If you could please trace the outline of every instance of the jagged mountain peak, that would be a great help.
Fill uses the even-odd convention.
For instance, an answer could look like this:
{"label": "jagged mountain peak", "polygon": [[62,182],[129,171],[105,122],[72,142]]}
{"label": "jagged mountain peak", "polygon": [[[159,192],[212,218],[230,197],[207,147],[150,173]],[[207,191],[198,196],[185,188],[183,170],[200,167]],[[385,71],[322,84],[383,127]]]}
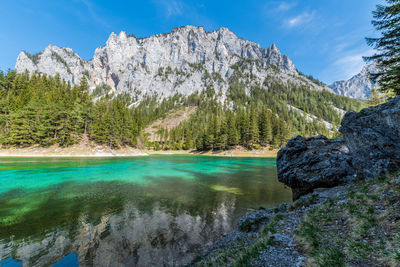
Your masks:
{"label": "jagged mountain peak", "polygon": [[278,48],[274,42],[268,49],[272,50],[273,51],[279,52],[280,53],[279,49]]}
{"label": "jagged mountain peak", "polygon": [[[211,87],[218,92],[222,92],[223,98],[229,87],[229,80],[233,75],[250,86],[254,84],[263,84],[268,76],[285,83],[291,82],[297,84],[307,85],[317,90],[330,89],[317,84],[298,73],[292,61],[285,55],[281,53],[275,44],[267,48],[261,48],[259,44],[240,38],[227,28],[223,27],[208,33],[201,27],[187,25],[179,28],[174,28],[170,33],[158,34],[143,38],[138,38],[123,31],[119,33],[111,33],[104,46],[96,48],[93,58],[88,61],[84,61],[71,49],[50,45],[37,55],[32,56],[22,53],[18,57],[15,68],[18,73],[27,70],[31,72],[39,72],[54,76],[58,72],[63,79],[77,85],[84,74],[88,79],[89,85],[93,89],[97,86],[107,84],[114,93],[128,93],[138,101],[147,95],[156,95],[162,98],[178,93],[186,95]],[[240,62],[241,69],[234,67]]]}
{"label": "jagged mountain peak", "polygon": [[378,68],[376,64],[374,62],[373,64],[369,64],[364,66],[361,71],[360,74],[363,75],[368,75],[378,72]]}
{"label": "jagged mountain peak", "polygon": [[346,81],[339,81],[335,82],[330,86],[333,90],[337,94],[353,98],[360,99],[368,99],[370,95],[372,88],[376,85],[370,80],[370,75],[378,71],[377,64],[373,63],[364,66],[360,72],[352,77]]}
{"label": "jagged mountain peak", "polygon": [[198,32],[205,33],[204,27],[200,26],[187,25],[183,25],[185,26],[177,27],[173,28],[172,32],[170,33],[185,32],[193,31]]}
{"label": "jagged mountain peak", "polygon": [[127,33],[124,31],[120,31],[119,35],[113,32],[110,35],[106,43],[106,44],[110,42],[120,41],[124,41],[128,39],[129,38],[136,39],[135,36],[132,35],[128,37]]}

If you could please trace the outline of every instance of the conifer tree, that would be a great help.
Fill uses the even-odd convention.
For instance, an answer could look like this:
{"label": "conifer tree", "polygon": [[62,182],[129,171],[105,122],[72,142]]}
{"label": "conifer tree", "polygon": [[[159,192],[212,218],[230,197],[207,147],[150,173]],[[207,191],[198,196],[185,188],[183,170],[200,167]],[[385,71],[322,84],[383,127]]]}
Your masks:
{"label": "conifer tree", "polygon": [[376,38],[366,38],[368,45],[376,49],[378,51],[372,56],[364,58],[368,61],[372,61],[376,62],[379,69],[378,73],[372,74],[372,79],[376,82],[378,82],[381,90],[385,92],[393,91],[397,94],[400,94],[400,13],[400,0],[385,0],[387,5],[377,5],[376,9],[373,13],[374,21],[373,19],[372,24],[376,29],[376,30],[381,32],[381,36]]}

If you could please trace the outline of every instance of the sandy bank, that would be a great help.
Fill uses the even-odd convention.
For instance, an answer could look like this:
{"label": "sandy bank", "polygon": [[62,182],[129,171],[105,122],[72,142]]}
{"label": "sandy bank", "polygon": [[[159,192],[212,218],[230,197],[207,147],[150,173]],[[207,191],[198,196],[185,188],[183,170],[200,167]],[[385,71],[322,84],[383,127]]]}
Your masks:
{"label": "sandy bank", "polygon": [[126,147],[118,149],[111,149],[105,146],[93,145],[80,144],[64,148],[57,146],[43,147],[35,146],[24,148],[0,148],[0,157],[128,157],[137,156],[160,155],[193,155],[214,156],[237,157],[276,157],[277,150],[261,149],[263,150],[248,150],[241,148],[225,151],[213,151],[203,152],[184,150],[166,150],[168,151],[141,150],[129,147]]}
{"label": "sandy bank", "polygon": [[115,156],[119,157],[140,156],[147,156],[148,154],[140,150],[128,147],[122,148],[117,150],[111,149],[105,146],[91,145],[84,145],[80,144],[64,148],[59,146],[43,147],[39,147],[35,146],[24,148],[0,148],[0,157],[111,157]]}
{"label": "sandy bank", "polygon": [[192,150],[193,151],[185,150],[173,150],[161,151],[145,150],[144,153],[151,155],[173,155],[171,154],[180,155],[196,155],[209,156],[232,157],[276,157],[278,150],[271,150],[267,149],[257,150],[235,149],[231,150],[223,151],[214,151],[200,152]]}

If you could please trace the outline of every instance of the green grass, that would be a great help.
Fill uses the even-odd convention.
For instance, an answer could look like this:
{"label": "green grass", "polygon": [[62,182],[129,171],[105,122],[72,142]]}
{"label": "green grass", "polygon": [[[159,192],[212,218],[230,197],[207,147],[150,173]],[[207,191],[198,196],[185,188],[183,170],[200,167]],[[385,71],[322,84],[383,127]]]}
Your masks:
{"label": "green grass", "polygon": [[273,234],[277,232],[276,228],[279,221],[285,218],[281,214],[276,214],[267,224],[262,227],[257,236],[254,236],[253,238],[246,240],[241,239],[235,242],[226,248],[220,249],[214,252],[210,255],[205,258],[202,262],[196,263],[200,266],[227,266],[225,265],[241,267],[248,266],[252,266],[253,261],[257,259],[262,251],[276,244],[276,242],[273,237]]}
{"label": "green grass", "polygon": [[394,182],[399,174],[395,174],[365,182],[359,182],[347,191],[347,199],[338,205],[336,200],[330,200],[320,206],[309,211],[297,231],[295,237],[301,248],[309,257],[309,264],[319,266],[345,266],[349,265],[396,266],[400,265],[400,209],[399,205],[400,197],[400,186]]}
{"label": "green grass", "polygon": [[[347,197],[343,199],[331,199],[320,205],[309,209],[303,220],[298,226],[295,235],[298,251],[308,257],[308,266],[400,266],[400,186],[395,183],[399,173],[367,181],[359,181],[347,190]],[[217,250],[199,262],[199,266],[252,266],[262,251],[269,247],[277,245],[273,235],[282,231],[286,217],[281,214],[277,214],[258,231],[257,235],[236,241],[227,248]],[[288,211],[296,210],[301,207],[309,207],[316,202],[316,197],[313,193],[308,196],[302,198],[287,206]],[[251,223],[242,226],[243,230],[252,229]],[[278,223],[283,220],[283,224]]]}

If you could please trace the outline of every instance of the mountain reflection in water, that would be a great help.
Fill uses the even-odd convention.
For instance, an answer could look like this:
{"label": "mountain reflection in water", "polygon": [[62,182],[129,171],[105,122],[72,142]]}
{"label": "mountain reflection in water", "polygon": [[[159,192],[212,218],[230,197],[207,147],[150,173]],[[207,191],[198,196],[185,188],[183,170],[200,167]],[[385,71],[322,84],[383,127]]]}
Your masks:
{"label": "mountain reflection in water", "polygon": [[274,159],[218,158],[191,156],[153,156],[144,158],[96,159],[66,159],[38,160],[16,159],[3,161],[0,171],[0,185],[5,185],[0,192],[0,261],[12,258],[23,263],[27,266],[46,266],[59,262],[79,262],[79,266],[175,266],[189,263],[214,242],[235,228],[236,220],[250,210],[261,206],[269,207],[284,201],[290,201],[291,196],[290,191],[277,181]]}

